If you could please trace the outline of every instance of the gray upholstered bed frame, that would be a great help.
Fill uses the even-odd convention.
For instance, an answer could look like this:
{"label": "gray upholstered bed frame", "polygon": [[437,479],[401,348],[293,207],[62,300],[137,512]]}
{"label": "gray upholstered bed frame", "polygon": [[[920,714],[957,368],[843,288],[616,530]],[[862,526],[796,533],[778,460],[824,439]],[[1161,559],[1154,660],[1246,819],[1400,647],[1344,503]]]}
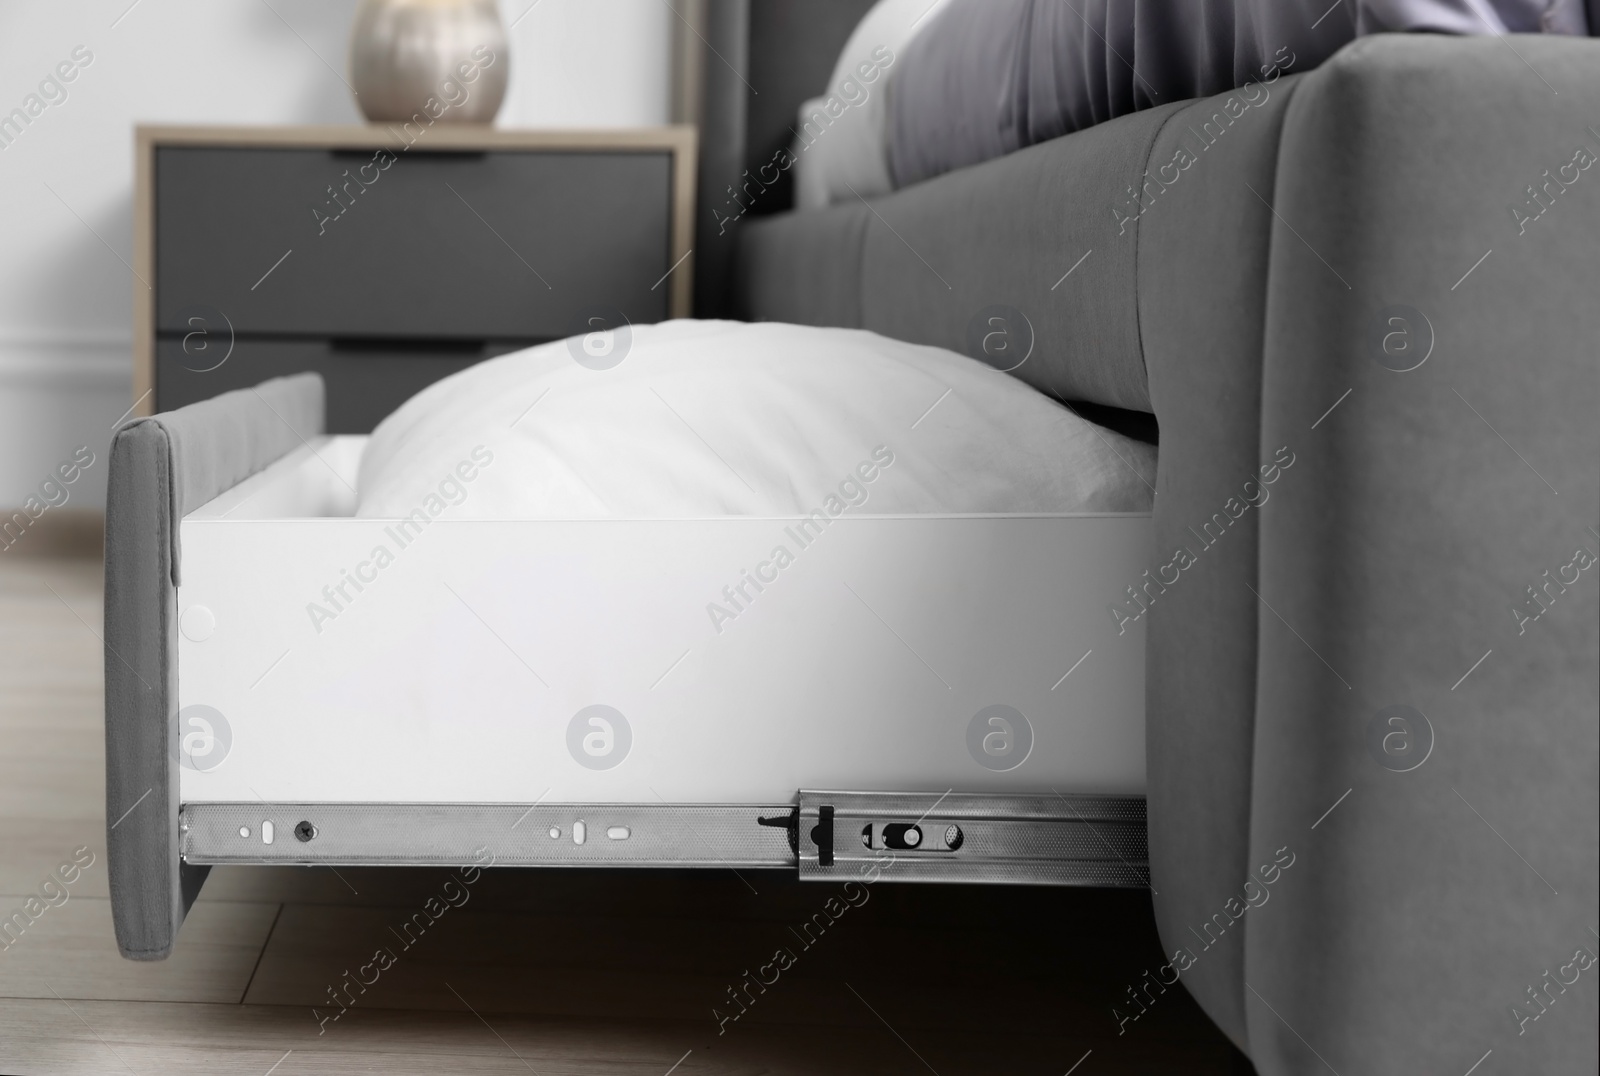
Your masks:
{"label": "gray upholstered bed frame", "polygon": [[[1196,562],[1148,605],[1148,816],[1154,907],[1171,963],[1151,972],[1182,984],[1265,1073],[1466,1071],[1492,1050],[1499,1071],[1588,1072],[1597,1065],[1596,987],[1571,985],[1596,952],[1600,573],[1580,566],[1600,551],[1600,303],[1600,168],[1571,162],[1600,159],[1600,42],[1573,39],[1383,36],[1359,40],[1318,70],[1283,78],[1175,182],[1150,182],[1227,100],[1170,103],[873,200],[747,219],[731,239],[701,235],[701,267],[729,258],[727,308],[746,318],[847,326],[964,352],[974,313],[1004,303],[1031,321],[1037,352],[1016,376],[1066,400],[1154,414],[1160,429],[1156,548],[1193,550]],[[1233,515],[1249,481],[1283,448],[1295,458],[1263,506]],[[732,49],[726,93],[764,92],[761,56]],[[725,27],[763,18],[760,5],[727,0]],[[708,161],[702,182],[718,192],[739,178]],[[1145,209],[1120,235],[1116,216],[1137,193]],[[760,143],[736,127],[706,144]]]}
{"label": "gray upholstered bed frame", "polygon": [[[1147,183],[1220,102],[1168,104],[865,203],[747,218],[736,229],[701,228],[695,251],[701,312],[854,327],[962,351],[974,313],[1002,303],[1027,317],[1038,345],[1018,377],[1067,401],[1158,420],[1157,548],[1190,551],[1192,563],[1148,599],[1148,820],[1154,908],[1170,962],[1150,971],[1168,987],[1180,981],[1264,1073],[1461,1071],[1491,1055],[1496,1071],[1593,1072],[1598,1051],[1592,955],[1596,950],[1600,589],[1591,559],[1600,549],[1600,303],[1600,168],[1563,169],[1581,146],[1600,158],[1600,47],[1588,40],[1363,39],[1318,70],[1284,78],[1226,132],[1226,143],[1172,183]],[[123,429],[114,445],[107,572],[108,824],[118,936],[128,956],[163,956],[199,880],[179,861],[172,734],[173,588],[180,565],[174,520],[315,432],[320,412],[306,386],[278,382],[227,405],[238,415],[228,439],[196,457],[199,420],[182,411]],[[711,0],[701,187],[718,198],[776,134],[744,84],[759,84],[779,16],[745,0]],[[818,4],[820,31],[790,34],[783,98],[815,94],[862,2]],[[1270,499],[1251,509],[1249,486],[1277,461]],[[1144,206],[1136,224],[1118,229],[1131,185]]]}

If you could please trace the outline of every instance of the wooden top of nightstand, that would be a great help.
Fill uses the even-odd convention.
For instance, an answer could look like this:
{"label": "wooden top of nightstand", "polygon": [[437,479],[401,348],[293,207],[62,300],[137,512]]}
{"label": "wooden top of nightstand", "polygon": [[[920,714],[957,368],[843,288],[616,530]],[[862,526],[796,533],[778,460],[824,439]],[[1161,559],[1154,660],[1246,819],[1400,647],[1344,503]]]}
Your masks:
{"label": "wooden top of nightstand", "polygon": [[403,123],[388,124],[263,126],[144,125],[135,128],[138,144],[331,148],[363,148],[422,151],[432,148],[453,150],[522,149],[665,149],[693,155],[696,143],[696,129],[689,125],[630,128],[501,128],[480,124],[434,124],[409,143],[402,133]]}

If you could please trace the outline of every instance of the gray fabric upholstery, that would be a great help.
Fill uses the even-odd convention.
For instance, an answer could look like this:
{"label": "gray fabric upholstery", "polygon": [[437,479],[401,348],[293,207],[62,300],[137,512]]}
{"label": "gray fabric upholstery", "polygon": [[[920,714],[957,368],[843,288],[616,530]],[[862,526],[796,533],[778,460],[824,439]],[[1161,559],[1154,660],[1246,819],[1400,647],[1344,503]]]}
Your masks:
{"label": "gray fabric upholstery", "polygon": [[[1273,903],[1248,915],[1245,947],[1250,1051],[1262,1073],[1324,1071],[1312,1048],[1341,1073],[1463,1072],[1492,1048],[1481,1072],[1593,1073],[1598,1058],[1594,968],[1572,985],[1540,985],[1581,947],[1597,948],[1597,714],[1600,710],[1600,567],[1547,591],[1550,610],[1520,632],[1513,612],[1582,548],[1599,554],[1600,384],[1600,167],[1570,170],[1577,182],[1522,233],[1509,210],[1584,145],[1600,159],[1600,44],[1567,40],[1459,41],[1390,38],[1361,41],[1303,83],[1291,103],[1280,158],[1266,323],[1261,445],[1295,444],[1301,458],[1261,515],[1259,650],[1249,863],[1287,844],[1300,854]],[[1433,726],[1433,753],[1419,769],[1396,773],[1378,764],[1365,739],[1377,710],[1397,703],[1417,708]],[[1387,307],[1412,306],[1431,323],[1435,349],[1422,367],[1399,374],[1374,361]],[[1512,1007],[1538,1015],[1527,988],[1551,992],[1547,1013],[1520,1026]],[[1309,428],[1347,389],[1351,395],[1313,431]],[[1354,790],[1313,832],[1309,827],[1347,790]]]}
{"label": "gray fabric upholstery", "polygon": [[[1574,949],[1597,951],[1590,924],[1597,899],[1597,572],[1586,569],[1522,635],[1511,611],[1584,550],[1600,554],[1596,484],[1600,250],[1600,168],[1569,169],[1570,186],[1554,178],[1582,144],[1600,160],[1600,44],[1556,37],[1478,38],[1384,35],[1355,43],[1315,72],[1283,79],[1230,123],[1212,119],[1230,97],[1142,112],[874,200],[864,236],[830,223],[833,251],[810,215],[759,223],[743,235],[748,314],[820,322],[850,308],[830,267],[860,255],[860,326],[965,351],[965,320],[981,301],[1017,305],[1035,322],[1041,357],[1016,372],[1046,391],[1153,409],[1162,427],[1155,523],[1158,565],[1182,544],[1196,560],[1148,606],[1148,795],[1154,906],[1165,946],[1194,957],[1179,979],[1264,1073],[1461,1071],[1493,1048],[1497,1071],[1592,1072],[1598,1060],[1592,986],[1571,985]],[[1403,374],[1378,363],[1397,306],[1422,310],[1437,341],[1425,365]],[[1435,747],[1420,768],[1398,773],[1379,709],[1410,705],[1431,722]],[[1141,184],[1139,220],[1119,236],[1113,205],[1129,209],[1129,182]],[[1283,447],[1294,459],[1265,487],[1258,471]],[[1089,248],[1095,254],[1053,292],[1050,285]],[[1530,182],[1552,206],[1531,222]],[[1161,173],[1183,144],[1196,160]]]}
{"label": "gray fabric upholstery", "polygon": [[[835,206],[821,213],[781,216],[748,222],[742,232],[738,276],[742,314],[751,318],[863,327],[889,336],[969,354],[968,329],[987,307],[1002,303],[1021,311],[1033,328],[1035,351],[1015,373],[1027,383],[1063,398],[1141,411],[1151,410],[1139,340],[1134,225],[1120,226],[1112,211],[1130,197],[1129,185],[1145,168],[1150,146],[1173,105],[1023,151],[976,168],[954,172],[880,200]],[[845,291],[859,289],[854,304]]]}
{"label": "gray fabric upholstery", "polygon": [[169,442],[158,424],[146,421],[123,429],[113,441],[108,485],[105,566],[106,807],[108,856],[114,925],[122,955],[134,959],[161,959],[169,955],[176,930],[186,912],[177,848],[178,784],[174,765],[176,632]]}
{"label": "gray fabric upholstery", "polygon": [[[1235,521],[1225,507],[1278,448],[1260,440],[1261,347],[1268,288],[1274,182],[1285,112],[1304,75],[1264,87],[1267,97],[1231,122],[1216,98],[1187,106],[1170,116],[1149,154],[1154,177],[1185,148],[1197,158],[1187,169],[1167,168],[1178,180],[1165,190],[1151,189],[1137,232],[1139,321],[1153,409],[1160,420],[1163,446],[1158,469],[1153,568],[1170,563],[1176,550],[1189,550],[1199,560],[1162,593],[1148,595],[1146,691],[1151,825],[1153,902],[1168,946],[1185,944],[1189,927],[1204,924],[1251,872],[1242,835],[1248,832],[1256,666],[1254,587],[1259,511],[1246,511]],[[1237,1044],[1245,1044],[1243,939],[1235,931],[1184,972],[1184,982]],[[1269,491],[1298,476],[1292,467]]]}
{"label": "gray fabric upholstery", "polygon": [[120,951],[131,959],[164,959],[208,869],[183,866],[178,853],[177,646],[176,589],[180,576],[179,522],[183,516],[323,431],[323,384],[316,374],[274,380],[124,426],[113,439],[108,483],[105,566],[105,679],[107,843],[113,918]]}
{"label": "gray fabric upholstery", "polygon": [[741,238],[738,267],[740,316],[758,309],[762,320],[853,328],[861,326],[861,258],[867,231],[872,223],[871,213],[861,201],[836,205],[814,213],[778,215],[747,224]]}

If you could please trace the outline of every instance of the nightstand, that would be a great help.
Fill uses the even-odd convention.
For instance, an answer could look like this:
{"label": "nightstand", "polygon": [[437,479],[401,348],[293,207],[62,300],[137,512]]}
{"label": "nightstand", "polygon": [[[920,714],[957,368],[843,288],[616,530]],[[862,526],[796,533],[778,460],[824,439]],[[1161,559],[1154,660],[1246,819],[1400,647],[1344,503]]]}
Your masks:
{"label": "nightstand", "polygon": [[314,370],[326,379],[328,432],[364,433],[421,388],[477,361],[526,346],[628,321],[646,323],[690,314],[690,245],[696,135],[691,127],[593,131],[521,131],[439,126],[407,136],[397,127],[194,128],[140,127],[137,135],[135,222],[135,396],[139,415],[168,410],[279,375]]}

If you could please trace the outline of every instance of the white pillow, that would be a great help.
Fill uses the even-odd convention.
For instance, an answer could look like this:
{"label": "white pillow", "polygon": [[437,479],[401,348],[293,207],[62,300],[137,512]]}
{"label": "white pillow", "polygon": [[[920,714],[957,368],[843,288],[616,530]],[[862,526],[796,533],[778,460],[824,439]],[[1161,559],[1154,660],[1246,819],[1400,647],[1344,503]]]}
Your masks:
{"label": "white pillow", "polygon": [[1149,511],[1156,450],[1093,425],[1005,373],[950,351],[900,342],[859,330],[684,320],[634,327],[625,359],[601,371],[574,361],[579,340],[550,343],[484,362],[428,387],[383,421],[371,437],[360,468],[359,516],[398,519],[421,507],[430,516],[503,519],[686,518],[730,515],[796,517],[838,505],[869,514]]}
{"label": "white pillow", "polygon": [[893,66],[915,35],[928,25],[948,0],[879,0],[852,32],[833,70],[826,94],[803,103],[796,124],[797,139],[794,143],[796,206],[803,209],[820,208],[834,202],[854,198],[851,188],[865,198],[892,191],[886,146],[887,116],[886,92]]}

